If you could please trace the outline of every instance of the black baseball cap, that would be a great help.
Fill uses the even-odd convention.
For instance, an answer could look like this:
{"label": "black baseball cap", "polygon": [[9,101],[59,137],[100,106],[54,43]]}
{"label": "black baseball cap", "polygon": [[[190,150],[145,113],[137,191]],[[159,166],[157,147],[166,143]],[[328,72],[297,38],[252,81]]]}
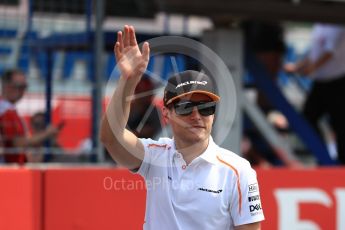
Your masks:
{"label": "black baseball cap", "polygon": [[163,101],[165,106],[169,105],[174,101],[184,96],[196,93],[204,94],[210,97],[214,101],[219,101],[221,97],[216,94],[211,78],[202,72],[191,70],[186,71],[177,73],[172,75],[168,80],[167,86],[165,88]]}

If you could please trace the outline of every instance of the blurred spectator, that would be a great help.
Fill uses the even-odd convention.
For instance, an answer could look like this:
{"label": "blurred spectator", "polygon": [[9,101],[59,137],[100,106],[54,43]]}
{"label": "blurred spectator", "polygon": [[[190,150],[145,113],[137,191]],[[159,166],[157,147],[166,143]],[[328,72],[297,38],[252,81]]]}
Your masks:
{"label": "blurred spectator", "polygon": [[[273,22],[253,21],[248,21],[243,24],[243,26],[245,37],[245,48],[246,52],[253,53],[258,59],[265,67],[273,81],[276,81],[278,74],[282,67],[284,54],[285,54],[286,47],[284,41],[284,32],[282,26],[278,23]],[[270,104],[261,92],[258,92],[258,103],[261,108],[266,114],[273,109]]]}
{"label": "blurred spectator", "polygon": [[345,111],[344,104],[341,98],[345,95],[345,67],[344,63],[345,59],[345,27],[336,25],[318,23],[314,25],[312,35],[310,51],[303,60],[296,63],[290,63],[285,66],[286,72],[298,73],[302,75],[307,75],[313,80],[313,84],[311,90],[308,95],[304,106],[303,113],[317,131],[322,134],[318,126],[318,122],[322,116],[329,115],[331,125],[336,135],[338,158],[341,163],[345,165]]}
{"label": "blurred spectator", "polygon": [[22,164],[31,160],[32,155],[27,152],[27,148],[34,147],[42,143],[46,140],[57,135],[60,129],[59,127],[49,126],[39,134],[29,136],[28,130],[24,121],[18,114],[15,105],[23,96],[27,87],[27,82],[24,73],[18,70],[9,70],[4,73],[1,79],[1,87],[2,89],[0,101],[0,133],[2,137],[2,144],[4,147],[4,154],[5,162]]}
{"label": "blurred spectator", "polygon": [[156,134],[160,131],[161,127],[160,120],[160,114],[158,109],[153,103],[155,92],[155,86],[148,76],[144,76],[138,84],[135,90],[135,98],[131,104],[131,110],[128,122],[127,124],[129,128],[137,137],[142,138],[154,138]]}
{"label": "blurred spectator", "polygon": [[[41,134],[44,133],[47,128],[47,124],[45,120],[45,116],[46,116],[44,112],[37,112],[31,117],[30,121],[31,131],[33,136],[36,136]],[[47,161],[49,159],[44,159],[44,156],[48,151],[44,148],[46,143],[42,142],[40,143],[36,143],[33,150],[35,153],[32,157],[32,161],[37,162]],[[58,144],[56,136],[53,136],[49,138],[50,143],[49,155],[53,154],[51,155],[56,156],[54,155],[59,154],[63,151],[62,150],[61,146]],[[64,123],[59,123],[58,128],[60,129],[63,127]],[[52,158],[50,157],[46,156],[46,158]]]}
{"label": "blurred spectator", "polygon": [[3,140],[1,133],[0,134],[0,164],[4,162],[4,159],[3,155],[4,151]]}
{"label": "blurred spectator", "polygon": [[[254,54],[257,59],[262,63],[268,72],[272,80],[276,81],[278,74],[282,67],[284,52],[285,54],[285,45],[283,37],[283,29],[279,23],[260,21],[247,21],[242,24],[245,37],[245,49],[247,53]],[[242,143],[244,157],[250,161],[252,165],[264,166],[268,166],[272,164],[282,164],[287,163],[277,154],[274,151],[251,122],[247,117],[245,123],[244,137]],[[267,118],[272,117],[270,113],[278,114],[273,120],[269,120],[270,123],[279,130],[283,130],[287,129],[287,125],[283,127],[281,121],[286,119],[281,114],[276,112],[271,104],[259,90],[257,90],[257,103],[261,109],[266,114]]]}

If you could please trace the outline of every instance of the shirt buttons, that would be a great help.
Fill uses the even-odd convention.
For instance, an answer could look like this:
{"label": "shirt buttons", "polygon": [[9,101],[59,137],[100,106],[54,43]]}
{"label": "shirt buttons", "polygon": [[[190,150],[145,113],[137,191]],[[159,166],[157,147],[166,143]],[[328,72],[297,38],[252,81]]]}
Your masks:
{"label": "shirt buttons", "polygon": [[186,165],[182,165],[182,169],[185,170],[186,169]]}

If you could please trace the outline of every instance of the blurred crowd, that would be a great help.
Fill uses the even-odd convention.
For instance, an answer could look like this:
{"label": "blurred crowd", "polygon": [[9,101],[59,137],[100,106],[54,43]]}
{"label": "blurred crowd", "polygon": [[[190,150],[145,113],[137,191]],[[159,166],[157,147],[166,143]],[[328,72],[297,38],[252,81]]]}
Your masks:
{"label": "blurred crowd", "polygon": [[[273,82],[277,84],[277,77],[280,71],[299,76],[309,77],[313,83],[310,91],[309,91],[301,114],[309,122],[321,139],[329,142],[329,135],[326,137],[319,125],[319,121],[324,117],[331,129],[331,141],[335,143],[338,161],[345,165],[345,111],[341,101],[342,95],[345,91],[345,67],[343,63],[345,59],[345,28],[337,25],[321,24],[315,24],[313,28],[312,37],[309,51],[302,60],[298,60],[294,63],[284,63],[284,56],[286,52],[283,27],[277,23],[267,22],[249,21],[242,24],[242,28],[244,32],[246,52],[254,54],[267,70]],[[13,69],[5,72],[1,77],[0,118],[0,162],[24,164],[28,162],[58,162],[60,158],[56,156],[69,155],[58,143],[57,138],[65,123],[50,124],[44,112],[38,111],[32,115],[28,125],[16,109],[17,102],[23,97],[28,86],[25,74],[19,70]],[[135,91],[135,97],[131,105],[131,112],[128,124],[128,128],[140,138],[154,138],[158,136],[164,126],[160,113],[161,104],[154,97],[158,88],[157,84],[153,82],[149,76],[144,76]],[[241,154],[255,166],[269,167],[286,163],[282,157],[262,136],[260,132],[249,118],[245,115]],[[245,86],[257,90],[256,102],[269,122],[279,134],[285,137],[291,132],[288,122],[284,115],[275,109],[268,98],[253,85]],[[74,155],[89,153],[92,147],[91,139],[86,139],[78,150],[74,151]]]}

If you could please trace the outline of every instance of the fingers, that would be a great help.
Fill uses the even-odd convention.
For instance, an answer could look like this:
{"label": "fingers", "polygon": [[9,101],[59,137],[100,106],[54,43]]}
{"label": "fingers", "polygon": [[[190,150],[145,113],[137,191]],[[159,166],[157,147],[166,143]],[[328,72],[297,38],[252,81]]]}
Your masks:
{"label": "fingers", "polygon": [[135,31],[134,27],[132,26],[125,25],[124,30],[124,34],[123,43],[124,47],[131,46],[136,46],[137,44],[136,38]]}
{"label": "fingers", "polygon": [[117,36],[117,42],[115,44],[114,49],[114,53],[117,60],[120,60],[122,56],[123,46],[122,32],[120,31],[118,31]]}
{"label": "fingers", "polygon": [[116,60],[120,60],[122,56],[121,57],[120,43],[118,42],[116,42],[114,48],[114,52],[116,59]]}
{"label": "fingers", "polygon": [[[118,31],[117,36],[117,41],[115,44],[114,49],[114,53],[115,55],[117,60],[120,60],[122,57],[124,49],[125,48],[129,46],[138,46],[137,42],[134,27],[132,26],[125,25],[124,28],[124,34],[120,31]],[[149,45],[146,41],[143,45],[142,50],[142,55],[145,60],[148,61],[149,59],[150,52]]]}
{"label": "fingers", "polygon": [[297,71],[296,65],[293,63],[288,63],[283,66],[284,71],[286,71],[288,73],[293,73]]}
{"label": "fingers", "polygon": [[144,59],[144,60],[149,61],[149,57],[150,53],[149,43],[148,42],[144,42],[142,49],[142,55]]}
{"label": "fingers", "polygon": [[57,126],[58,130],[61,130],[65,125],[65,121],[60,121],[62,122],[59,122]]}
{"label": "fingers", "polygon": [[130,26],[129,29],[129,42],[131,46],[136,46],[137,44],[135,32],[135,30],[133,26]]}
{"label": "fingers", "polygon": [[120,48],[121,53],[124,47],[123,42],[123,36],[122,31],[118,31],[117,36],[117,42],[119,42]]}
{"label": "fingers", "polygon": [[130,29],[128,25],[125,25],[124,28],[124,34],[123,43],[124,47],[126,47],[130,45]]}

